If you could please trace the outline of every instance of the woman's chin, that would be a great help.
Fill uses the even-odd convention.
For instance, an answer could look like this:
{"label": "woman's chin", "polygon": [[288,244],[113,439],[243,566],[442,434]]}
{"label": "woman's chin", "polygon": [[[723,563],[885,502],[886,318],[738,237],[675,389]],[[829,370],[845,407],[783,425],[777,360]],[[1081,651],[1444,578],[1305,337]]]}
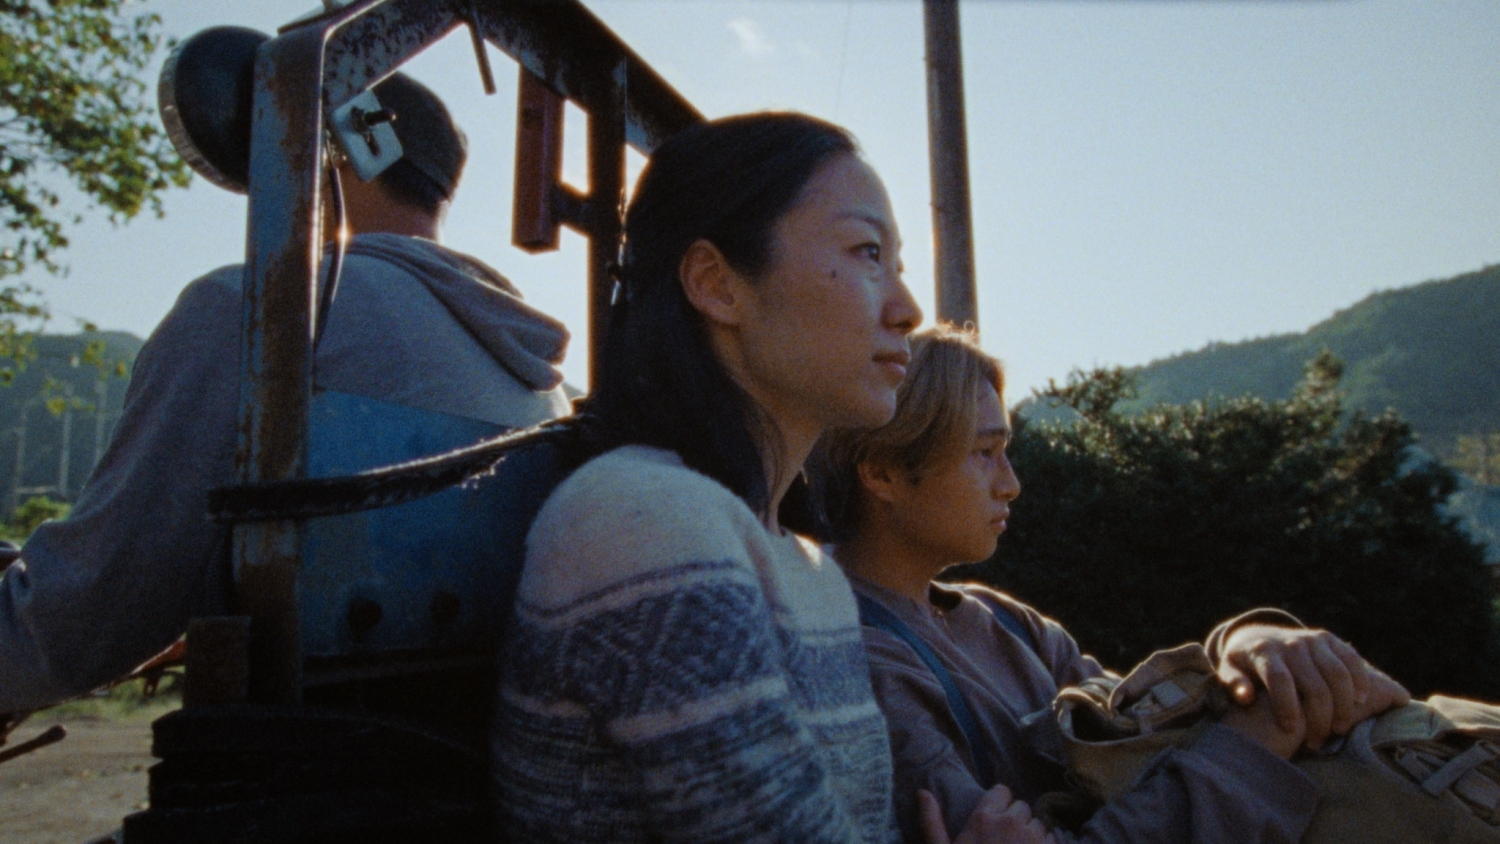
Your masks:
{"label": "woman's chin", "polygon": [[867,396],[856,402],[850,402],[842,415],[846,418],[838,422],[834,427],[852,429],[877,428],[891,421],[895,414],[897,404],[894,390]]}

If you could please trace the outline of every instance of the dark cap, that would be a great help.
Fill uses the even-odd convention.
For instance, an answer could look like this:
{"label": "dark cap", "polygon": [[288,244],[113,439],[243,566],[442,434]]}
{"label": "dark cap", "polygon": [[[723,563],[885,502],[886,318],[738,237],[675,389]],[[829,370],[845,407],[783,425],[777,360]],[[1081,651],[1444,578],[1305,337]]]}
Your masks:
{"label": "dark cap", "polygon": [[441,100],[430,90],[407,75],[398,72],[381,81],[373,89],[382,106],[396,115],[392,125],[403,149],[403,160],[438,189],[444,198],[451,197],[456,189],[467,158],[467,141]]}

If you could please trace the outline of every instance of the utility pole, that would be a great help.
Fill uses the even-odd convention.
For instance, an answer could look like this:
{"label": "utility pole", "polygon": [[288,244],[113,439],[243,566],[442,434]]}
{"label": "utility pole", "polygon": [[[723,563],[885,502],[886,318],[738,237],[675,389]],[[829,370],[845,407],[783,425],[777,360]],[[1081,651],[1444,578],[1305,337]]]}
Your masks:
{"label": "utility pole", "polygon": [[66,389],[64,409],[61,420],[61,439],[59,456],[57,488],[59,498],[66,499],[68,495],[68,491],[72,410],[72,391],[71,385]]}
{"label": "utility pole", "polygon": [[12,513],[19,507],[25,461],[27,418],[32,402],[24,402],[21,409],[19,423],[16,429],[16,455],[9,493],[9,507],[6,514]]}
{"label": "utility pole", "polygon": [[103,378],[95,380],[94,432],[93,443],[93,455],[90,467],[91,472],[101,461],[106,443],[107,423],[107,385]]}
{"label": "utility pole", "polygon": [[929,142],[935,246],[937,319],[961,325],[971,323],[977,328],[977,302],[968,163],[958,0],[923,0],[927,65]]}

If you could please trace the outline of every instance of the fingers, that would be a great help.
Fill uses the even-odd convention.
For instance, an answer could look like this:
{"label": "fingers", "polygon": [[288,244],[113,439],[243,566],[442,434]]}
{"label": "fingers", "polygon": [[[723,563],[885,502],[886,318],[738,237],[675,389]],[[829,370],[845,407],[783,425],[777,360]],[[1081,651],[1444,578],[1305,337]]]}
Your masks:
{"label": "fingers", "polygon": [[1220,662],[1217,673],[1221,682],[1230,693],[1235,703],[1241,706],[1249,706],[1255,701],[1255,682],[1247,673],[1231,660],[1227,659]]}
{"label": "fingers", "polygon": [[1344,664],[1352,679],[1356,704],[1362,706],[1368,702],[1373,681],[1372,673],[1377,673],[1349,643],[1331,634],[1328,645],[1336,657]]}
{"label": "fingers", "polygon": [[1371,689],[1368,707],[1375,711],[1371,714],[1377,714],[1391,708],[1405,705],[1411,701],[1411,696],[1408,690],[1396,681],[1377,669],[1371,668]]}
{"label": "fingers", "polygon": [[1292,678],[1293,694],[1298,698],[1302,711],[1306,741],[1309,747],[1319,748],[1327,738],[1333,711],[1332,694],[1311,656],[1304,649],[1293,647],[1287,650],[1284,659]]}
{"label": "fingers", "polygon": [[1352,666],[1339,654],[1344,648],[1353,653],[1352,648],[1330,633],[1326,632],[1309,641],[1308,648],[1312,660],[1329,690],[1331,703],[1327,734],[1344,735],[1360,720],[1366,717],[1365,708],[1367,694],[1361,692],[1356,676],[1368,687],[1368,666],[1354,653],[1357,660]]}
{"label": "fingers", "polygon": [[927,790],[919,790],[917,796],[919,814],[922,833],[927,844],[951,844],[938,802],[934,796]]}
{"label": "fingers", "polygon": [[1009,790],[1004,785],[997,785],[986,793],[974,810],[957,840],[958,844],[969,844],[973,842],[1006,842],[1010,844],[1046,844],[1050,837],[1042,823],[1032,815],[1029,805],[1022,801],[1014,800]]}
{"label": "fingers", "polygon": [[1300,733],[1305,732],[1305,717],[1293,673],[1279,653],[1260,650],[1248,656],[1254,673],[1266,690],[1274,717],[1283,732]]}
{"label": "fingers", "polygon": [[987,791],[976,806],[970,819],[970,827],[976,818],[985,819],[992,819],[1000,817],[1015,801],[1010,791],[1005,785],[1001,784],[993,787]]}

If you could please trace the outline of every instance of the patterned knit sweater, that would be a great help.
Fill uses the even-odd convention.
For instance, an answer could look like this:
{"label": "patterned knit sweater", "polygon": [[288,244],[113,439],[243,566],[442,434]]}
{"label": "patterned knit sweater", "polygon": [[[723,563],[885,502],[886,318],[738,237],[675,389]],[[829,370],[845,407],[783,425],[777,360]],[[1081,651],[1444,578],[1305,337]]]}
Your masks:
{"label": "patterned knit sweater", "polygon": [[515,842],[889,842],[896,839],[891,801],[891,758],[884,722],[874,703],[852,591],[836,566],[810,542],[769,534],[741,499],[663,450],[630,445],[591,460],[564,482],[545,504],[532,529],[514,618],[501,661],[502,679],[492,740],[501,827]]}

